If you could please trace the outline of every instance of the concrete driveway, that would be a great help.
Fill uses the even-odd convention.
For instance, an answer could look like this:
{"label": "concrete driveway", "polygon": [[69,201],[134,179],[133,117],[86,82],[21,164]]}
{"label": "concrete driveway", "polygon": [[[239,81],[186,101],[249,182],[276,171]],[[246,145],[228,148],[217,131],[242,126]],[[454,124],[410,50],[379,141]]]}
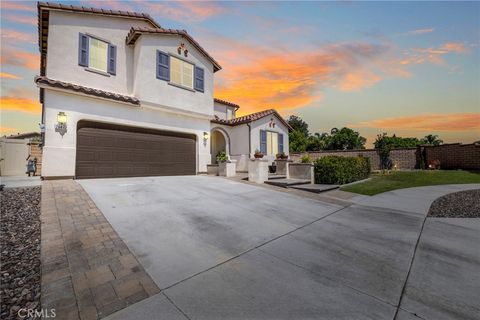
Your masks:
{"label": "concrete driveway", "polygon": [[[466,292],[456,291],[450,294],[446,285],[435,285],[444,270],[439,267],[430,274],[425,266],[446,252],[439,250],[422,251],[413,264],[417,246],[423,250],[421,235],[425,222],[425,213],[420,210],[399,210],[401,205],[393,203],[391,209],[379,204],[355,204],[345,208],[286,193],[215,177],[193,176],[189,177],[170,177],[78,180],[163,292],[111,315],[108,319],[292,319],[415,319],[419,316],[426,319],[456,318],[473,318],[480,305],[473,299],[476,285],[480,286],[480,280],[472,271],[480,265],[480,255],[472,248],[466,253],[462,251],[458,228],[470,228],[466,242],[470,244],[480,241],[480,224],[454,223],[455,233],[449,233],[448,226],[442,225],[442,233],[456,239],[448,254],[456,261],[457,273],[455,288],[465,283],[469,286]],[[434,302],[436,294],[451,302],[447,308]],[[429,234],[430,249],[435,235]],[[456,254],[469,257],[456,260]],[[434,226],[428,228],[429,232],[435,232]],[[422,282],[428,285],[424,292]],[[463,269],[470,273],[461,275]],[[406,197],[399,197],[403,203]]]}

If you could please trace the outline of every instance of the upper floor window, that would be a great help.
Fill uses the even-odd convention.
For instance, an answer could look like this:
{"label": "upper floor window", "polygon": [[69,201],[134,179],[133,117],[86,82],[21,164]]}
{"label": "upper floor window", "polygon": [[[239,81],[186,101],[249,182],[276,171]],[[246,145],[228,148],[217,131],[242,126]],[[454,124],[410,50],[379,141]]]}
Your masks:
{"label": "upper floor window", "polygon": [[170,75],[170,81],[177,84],[193,89],[193,73],[194,68],[193,64],[187,62],[174,57],[170,57],[171,64]]}
{"label": "upper floor window", "polygon": [[80,33],[79,38],[79,65],[84,66],[99,71],[115,75],[116,73],[116,46],[104,41],[88,35]]}
{"label": "upper floor window", "polygon": [[198,91],[204,92],[204,71],[202,68],[198,67],[193,64],[165,53],[157,50],[156,65],[157,63],[157,78],[184,87]]}

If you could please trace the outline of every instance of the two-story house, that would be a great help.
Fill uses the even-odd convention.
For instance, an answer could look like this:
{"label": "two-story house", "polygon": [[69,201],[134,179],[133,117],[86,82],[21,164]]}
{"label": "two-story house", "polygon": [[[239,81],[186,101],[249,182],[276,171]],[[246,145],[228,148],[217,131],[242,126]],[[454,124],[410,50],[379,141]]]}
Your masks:
{"label": "two-story house", "polygon": [[206,166],[214,161],[218,151],[226,151],[230,158],[237,160],[237,171],[247,171],[249,159],[258,148],[272,160],[278,152],[288,153],[288,125],[276,111],[268,110],[237,118],[238,105],[214,98],[213,92],[214,74],[221,69],[220,64],[184,30],[164,29],[147,14],[80,7],[53,3],[38,3],[39,31],[39,45],[41,56],[40,76],[34,79],[40,90],[40,101],[42,105],[42,122],[44,129],[43,164],[42,175],[47,178],[62,177],[86,178],[167,175],[186,175],[206,172]]}

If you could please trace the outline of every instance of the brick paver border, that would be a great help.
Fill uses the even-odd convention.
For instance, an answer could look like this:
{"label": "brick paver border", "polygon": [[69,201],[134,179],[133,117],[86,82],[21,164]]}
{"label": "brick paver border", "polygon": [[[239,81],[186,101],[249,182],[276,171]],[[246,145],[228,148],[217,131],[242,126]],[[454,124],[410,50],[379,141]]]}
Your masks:
{"label": "brick paver border", "polygon": [[42,275],[41,282],[42,294],[41,301],[43,309],[55,309],[58,319],[99,319],[139,301],[158,293],[159,289],[81,186],[73,180],[52,180],[42,182],[41,223],[41,253]]}

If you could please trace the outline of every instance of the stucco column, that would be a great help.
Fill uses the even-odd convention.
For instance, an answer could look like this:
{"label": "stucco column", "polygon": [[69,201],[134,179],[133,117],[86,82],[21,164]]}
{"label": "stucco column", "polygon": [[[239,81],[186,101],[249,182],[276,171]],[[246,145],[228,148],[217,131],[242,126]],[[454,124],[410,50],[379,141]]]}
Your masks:
{"label": "stucco column", "polygon": [[254,159],[250,159],[248,166],[248,175],[249,181],[257,183],[264,183],[264,181],[268,180],[268,167],[269,161],[266,159],[258,159],[252,158]]}

